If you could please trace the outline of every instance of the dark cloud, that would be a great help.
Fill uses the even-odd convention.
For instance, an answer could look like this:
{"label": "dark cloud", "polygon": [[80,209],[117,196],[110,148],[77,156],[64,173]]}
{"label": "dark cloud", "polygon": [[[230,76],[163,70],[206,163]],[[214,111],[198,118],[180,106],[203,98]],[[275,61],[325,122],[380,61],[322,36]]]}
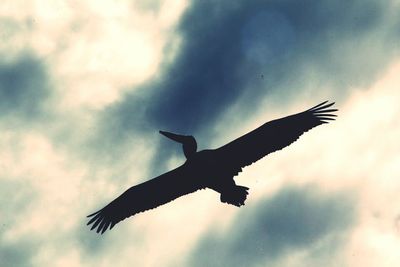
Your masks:
{"label": "dark cloud", "polygon": [[90,227],[89,229],[87,225],[86,226],[87,220],[83,220],[85,221],[81,221],[76,230],[74,231],[76,240],[79,245],[82,254],[84,258],[91,257],[96,257],[100,254],[102,254],[111,249],[109,244],[113,243],[115,248],[119,240],[115,240],[115,236],[111,235],[100,235],[93,231],[89,231]]}
{"label": "dark cloud", "polygon": [[[92,261],[102,255],[106,255],[113,254],[114,247],[120,247],[121,245],[114,241],[114,242],[110,241],[110,237],[106,236],[102,236],[98,235],[94,232],[89,231],[89,230],[85,223],[81,224],[87,227],[78,232],[76,236],[79,245],[79,249],[81,256],[81,258],[88,261]],[[114,244],[111,247],[110,244]]]}
{"label": "dark cloud", "polygon": [[[100,235],[93,231],[89,231],[90,228],[86,225],[87,221],[86,218],[79,223],[73,234],[74,242],[79,249],[80,257],[83,262],[93,266],[93,263],[97,263],[112,262],[116,257],[120,257],[122,250],[128,246],[131,247],[138,247],[143,246],[143,242],[145,241],[145,234],[142,229],[128,229],[127,226],[120,225],[113,234],[108,234]],[[129,263],[133,266],[138,266],[141,264],[138,263],[141,259],[137,253],[132,252],[135,256],[129,259]],[[126,234],[121,235],[121,231],[125,231]],[[127,238],[120,238],[123,237],[129,237],[127,242]]]}
{"label": "dark cloud", "polygon": [[[178,29],[183,41],[175,61],[171,65],[165,64],[156,81],[150,81],[127,94],[123,100],[105,109],[101,117],[101,125],[99,129],[102,143],[112,148],[126,139],[138,140],[142,134],[150,135],[161,129],[184,133],[190,133],[205,140],[201,143],[206,146],[210,137],[210,126],[215,125],[222,114],[235,104],[240,107],[237,116],[249,116],[255,111],[260,100],[266,98],[277,104],[306,100],[323,89],[329,89],[326,94],[338,98],[345,96],[349,88],[366,85],[373,81],[386,67],[393,55],[397,51],[399,19],[388,16],[391,7],[387,2],[352,0],[326,1],[242,1],[238,2],[202,0],[192,2],[180,22]],[[158,156],[157,161],[163,161],[163,156]],[[160,150],[166,150],[163,145]]]}
{"label": "dark cloud", "polygon": [[308,251],[311,258],[303,261],[312,262],[324,261],[333,262],[337,259],[327,257],[327,253],[332,257],[344,242],[343,238],[353,223],[355,217],[353,200],[346,194],[323,195],[310,188],[290,188],[282,191],[269,199],[265,199],[253,209],[249,210],[249,207],[240,212],[227,231],[222,234],[212,231],[199,242],[189,258],[189,266],[263,266],[267,263],[272,266],[293,252]]}
{"label": "dark cloud", "polygon": [[[34,266],[32,262],[33,257],[36,255],[37,251],[36,247],[36,243],[29,239],[20,239],[22,240],[12,241],[12,242],[1,240],[0,244],[0,257],[2,266],[25,267]],[[1,239],[1,235],[0,238]]]}
{"label": "dark cloud", "polygon": [[0,115],[4,120],[4,117],[10,117],[12,122],[23,120],[24,123],[28,123],[44,116],[44,107],[50,92],[46,70],[42,62],[31,54],[24,54],[8,62],[0,61]]}
{"label": "dark cloud", "polygon": [[19,267],[32,266],[31,261],[36,254],[38,249],[37,247],[38,243],[32,234],[29,238],[25,237],[11,240],[9,238],[5,238],[4,235],[16,224],[18,224],[24,221],[24,212],[31,208],[36,199],[36,193],[32,191],[31,187],[27,184],[14,179],[14,180],[2,177],[0,180],[0,186],[1,190],[0,195],[0,212],[1,216],[0,229],[0,261],[3,266],[14,266]]}

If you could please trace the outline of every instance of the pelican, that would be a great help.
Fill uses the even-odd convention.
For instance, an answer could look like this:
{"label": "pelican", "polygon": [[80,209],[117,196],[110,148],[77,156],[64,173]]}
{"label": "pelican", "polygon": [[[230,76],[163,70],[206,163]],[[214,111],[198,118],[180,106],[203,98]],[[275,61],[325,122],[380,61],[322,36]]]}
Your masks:
{"label": "pelican", "polygon": [[208,149],[197,152],[197,143],[194,137],[190,135],[180,135],[160,130],[161,134],[170,139],[181,144],[186,161],[180,166],[159,176],[130,188],[103,208],[87,216],[89,220],[87,225],[91,225],[91,230],[95,229],[97,233],[103,234],[107,229],[111,229],[119,222],[138,213],[158,207],[184,195],[203,189],[209,188],[219,193],[221,202],[239,207],[245,204],[249,188],[236,184],[233,178],[245,167],[250,165],[267,155],[288,146],[295,141],[305,132],[319,125],[326,123],[335,119],[337,109],[329,109],[335,104],[325,101],[309,109],[299,113],[267,122],[254,130],[216,149]]}

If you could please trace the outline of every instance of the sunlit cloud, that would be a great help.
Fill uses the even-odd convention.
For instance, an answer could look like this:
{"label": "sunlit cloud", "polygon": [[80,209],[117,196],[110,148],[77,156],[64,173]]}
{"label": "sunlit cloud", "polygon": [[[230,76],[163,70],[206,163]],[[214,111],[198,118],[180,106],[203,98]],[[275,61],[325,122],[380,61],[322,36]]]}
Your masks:
{"label": "sunlit cloud", "polygon": [[3,4],[2,13],[4,17],[0,22],[5,29],[0,47],[3,51],[7,50],[8,56],[17,54],[26,49],[32,50],[52,65],[51,72],[57,83],[55,89],[59,92],[62,105],[69,109],[82,106],[92,108],[99,108],[119,99],[120,95],[126,90],[154,75],[162,60],[167,44],[176,42],[177,37],[172,30],[186,6],[185,1],[165,1],[157,12],[141,12],[135,8],[131,1],[105,1],[100,4],[95,1],[56,1],[49,3],[45,1],[33,1],[28,3],[13,1],[7,1]]}

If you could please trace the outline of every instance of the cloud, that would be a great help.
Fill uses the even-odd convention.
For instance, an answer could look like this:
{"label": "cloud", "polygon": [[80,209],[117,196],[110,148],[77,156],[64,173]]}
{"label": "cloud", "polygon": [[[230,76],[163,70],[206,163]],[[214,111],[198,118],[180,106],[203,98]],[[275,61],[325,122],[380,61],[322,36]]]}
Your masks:
{"label": "cloud", "polygon": [[[1,34],[0,50],[3,54],[16,56],[26,49],[31,50],[41,58],[46,58],[47,63],[51,64],[53,77],[57,84],[55,88],[60,95],[58,105],[65,109],[78,108],[100,109],[104,106],[118,100],[123,92],[154,75],[159,65],[167,40],[175,38],[172,29],[185,7],[185,2],[181,0],[151,1],[135,1],[123,0],[118,2],[106,0],[100,4],[94,1],[79,2],[73,1],[59,1],[55,3],[49,3],[45,1],[33,2],[18,2],[6,0],[0,11],[0,25],[3,30]],[[34,7],[39,4],[41,8]]]}
{"label": "cloud", "polygon": [[0,61],[0,113],[3,118],[10,116],[14,120],[20,121],[21,119],[25,124],[44,116],[44,109],[51,93],[46,69],[42,61],[31,54],[23,54],[18,57],[13,59],[8,62]]}
{"label": "cloud", "polygon": [[[0,165],[2,172],[0,180],[0,219],[0,257],[7,265],[34,266],[157,266],[179,262],[189,254],[188,263],[195,265],[217,263],[217,256],[207,260],[213,248],[229,263],[248,261],[250,265],[292,266],[398,266],[400,261],[396,254],[400,238],[394,224],[398,216],[398,157],[398,80],[376,84],[372,90],[367,90],[398,55],[399,18],[391,1],[250,1],[234,3],[226,1],[191,1],[177,27],[175,25],[186,4],[182,0],[172,9],[172,1],[150,1],[88,2],[58,1],[35,10],[30,3],[5,4],[10,10],[2,9],[0,50],[3,57],[0,63]],[[267,120],[307,108],[325,98],[338,98],[339,118],[335,123],[311,131],[291,146],[247,168],[236,180],[252,188],[246,207],[240,210],[221,204],[215,192],[204,190],[125,221],[101,237],[89,231],[85,224],[85,216],[117,196],[130,186],[181,162],[181,147],[157,134],[159,129],[195,134],[201,149],[211,144],[222,144]],[[347,192],[357,191],[357,207],[348,193],[336,193],[343,190]],[[316,189],[302,187],[309,183],[321,185]],[[398,77],[398,65],[391,76]]]}
{"label": "cloud", "polygon": [[16,237],[8,235],[8,231],[14,227],[19,221],[23,221],[25,218],[24,216],[28,210],[32,208],[37,198],[34,192],[30,191],[29,183],[24,183],[17,179],[4,178],[3,173],[0,182],[1,193],[0,196],[0,216],[1,220],[0,225],[0,255],[1,263],[6,266],[14,266],[19,267],[28,266],[32,266],[32,260],[37,252],[37,241],[35,236],[33,234],[30,238],[24,237]]}
{"label": "cloud", "polygon": [[[227,1],[194,1],[181,18],[177,31],[182,41],[174,61],[169,64],[163,64],[156,78],[145,83],[128,92],[123,99],[106,108],[100,116],[98,136],[115,146],[143,135],[150,135],[160,129],[196,135],[204,146],[209,145],[214,137],[221,134],[214,129],[228,111],[236,121],[249,116],[260,108],[272,110],[277,107],[294,101],[303,102],[312,100],[319,101],[328,97],[343,98],[355,87],[364,87],[376,79],[386,68],[398,50],[395,44],[399,35],[394,33],[400,24],[398,17],[392,15],[391,2],[361,1],[285,1],[258,1],[254,0],[232,4]],[[158,168],[160,162],[166,160],[167,156],[158,154],[154,160],[154,168]],[[171,147],[161,144],[157,151],[171,151]]]}
{"label": "cloud", "polygon": [[192,252],[188,265],[193,266],[261,266],[267,263],[272,266],[278,262],[284,260],[286,256],[300,252],[308,251],[312,257],[318,258],[325,253],[333,255],[336,249],[343,245],[343,237],[350,229],[354,222],[355,214],[355,209],[353,200],[349,194],[339,193],[328,195],[321,194],[313,188],[286,188],[270,198],[265,199],[252,209],[247,209],[239,213],[225,232],[219,233],[212,231],[201,240]]}
{"label": "cloud", "polygon": [[[306,133],[297,141],[288,147],[246,168],[236,180],[240,184],[246,181],[245,185],[252,188],[251,199],[262,199],[264,195],[294,184],[301,187],[305,184],[316,183],[325,194],[345,190],[356,192],[354,196],[357,200],[356,223],[352,231],[348,232],[348,238],[345,244],[340,245],[343,252],[337,257],[330,257],[325,264],[312,263],[304,266],[326,266],[330,264],[334,266],[396,266],[400,264],[400,257],[394,252],[400,243],[400,236],[396,227],[396,219],[399,213],[399,194],[400,186],[398,176],[400,169],[399,144],[397,140],[400,133],[400,128],[397,122],[400,115],[398,101],[400,94],[398,87],[400,83],[400,65],[398,61],[392,65],[382,78],[377,81],[369,88],[354,90],[344,103],[338,104],[339,110],[337,120],[330,124],[316,128]],[[305,103],[300,103],[293,110],[299,109]],[[336,260],[342,260],[344,264],[337,264]],[[287,266],[298,266],[292,263]],[[276,266],[286,266],[280,263]]]}
{"label": "cloud", "polygon": [[37,248],[35,248],[36,243],[31,239],[25,238],[27,239],[22,239],[17,241],[9,242],[3,240],[0,244],[0,255],[1,261],[4,266],[8,266],[23,267],[34,266],[32,260],[37,252]]}

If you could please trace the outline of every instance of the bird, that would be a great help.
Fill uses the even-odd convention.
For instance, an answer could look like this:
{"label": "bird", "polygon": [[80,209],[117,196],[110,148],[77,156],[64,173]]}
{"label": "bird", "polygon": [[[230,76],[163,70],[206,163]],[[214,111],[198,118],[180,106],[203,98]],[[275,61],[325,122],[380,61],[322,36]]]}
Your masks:
{"label": "bird", "polygon": [[267,122],[244,135],[216,149],[208,149],[197,151],[197,142],[193,136],[177,134],[171,132],[159,131],[164,136],[181,144],[186,161],[180,166],[159,176],[152,179],[131,187],[103,208],[89,215],[87,225],[97,232],[103,234],[106,230],[111,229],[118,223],[125,219],[134,215],[154,208],[201,189],[211,189],[219,193],[221,202],[239,207],[243,206],[247,198],[249,187],[235,184],[234,177],[241,172],[243,168],[254,163],[270,153],[280,150],[296,141],[302,134],[315,127],[335,120],[337,108],[330,108],[336,103],[325,101],[302,112]]}

